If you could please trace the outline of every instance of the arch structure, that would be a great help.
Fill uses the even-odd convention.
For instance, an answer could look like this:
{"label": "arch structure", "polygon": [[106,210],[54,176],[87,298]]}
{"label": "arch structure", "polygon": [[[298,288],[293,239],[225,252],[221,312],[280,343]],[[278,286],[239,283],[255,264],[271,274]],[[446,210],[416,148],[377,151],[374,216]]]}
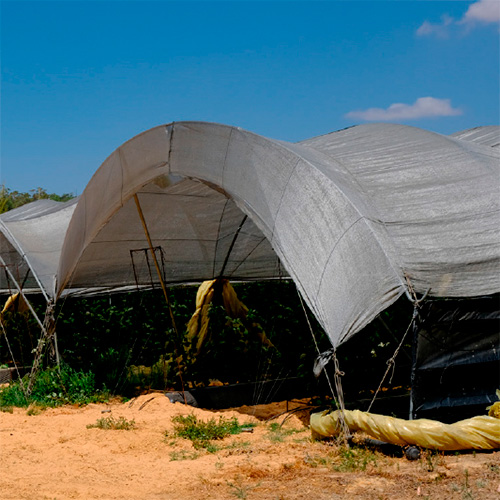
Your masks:
{"label": "arch structure", "polygon": [[500,292],[500,208],[499,204],[500,172],[500,127],[484,127],[446,136],[403,125],[381,124],[362,125],[296,143],[272,140],[235,127],[199,122],[177,122],[148,130],[120,146],[103,163],[71,209],[71,216],[55,225],[62,237],[53,236],[55,251],[51,266],[52,280],[46,279],[48,293],[55,298],[68,294],[146,285],[152,281],[151,255],[137,208],[137,199],[166,284],[193,283],[222,276],[234,280],[261,280],[286,276],[292,279],[335,347],[352,336],[411,287],[419,294],[427,292],[436,297],[470,297]]}
{"label": "arch structure", "polygon": [[78,197],[63,203],[47,199],[38,200],[7,212],[0,216],[0,263],[4,268],[0,274],[0,292],[11,294],[16,293],[18,286],[28,293],[39,292],[43,293],[49,302],[55,295],[55,276],[65,235],[78,199]]}

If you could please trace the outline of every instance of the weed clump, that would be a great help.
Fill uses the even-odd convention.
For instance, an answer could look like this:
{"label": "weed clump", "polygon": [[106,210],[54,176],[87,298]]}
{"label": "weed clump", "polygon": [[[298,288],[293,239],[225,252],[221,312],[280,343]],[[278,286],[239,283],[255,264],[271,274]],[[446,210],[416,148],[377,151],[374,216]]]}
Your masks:
{"label": "weed clump", "polygon": [[[229,419],[220,416],[217,422],[214,417],[206,422],[197,419],[196,415],[193,414],[185,416],[176,416],[171,419],[174,424],[174,435],[181,438],[191,440],[195,449],[205,449],[212,453],[219,449],[210,441],[221,440],[228,436],[241,433],[243,428],[250,426],[248,424],[240,425],[236,417]],[[166,436],[168,436],[168,432],[165,432]]]}
{"label": "weed clump", "polygon": [[303,432],[303,430],[289,429],[284,429],[280,424],[275,422],[270,424],[269,428],[268,439],[274,443],[283,442],[285,437],[293,434]]}
{"label": "weed clump", "polygon": [[376,466],[377,459],[375,454],[368,449],[360,447],[352,447],[350,448],[344,447],[339,448],[340,464],[334,466],[334,470],[341,472],[345,472],[366,471],[367,466],[371,463]]}
{"label": "weed clump", "polygon": [[131,430],[136,429],[135,420],[128,420],[123,417],[116,419],[112,416],[109,417],[101,418],[97,420],[95,424],[91,424],[87,425],[87,428],[97,428],[105,430]]}
{"label": "weed clump", "polygon": [[196,452],[190,452],[183,450],[180,451],[174,451],[170,453],[170,461],[195,460],[200,455]]}

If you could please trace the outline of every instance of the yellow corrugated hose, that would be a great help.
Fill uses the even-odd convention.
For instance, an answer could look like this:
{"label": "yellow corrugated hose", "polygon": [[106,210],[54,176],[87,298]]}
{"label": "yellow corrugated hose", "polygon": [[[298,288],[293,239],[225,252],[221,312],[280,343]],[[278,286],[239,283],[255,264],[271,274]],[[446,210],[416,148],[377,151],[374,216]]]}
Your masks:
{"label": "yellow corrugated hose", "polygon": [[[357,410],[344,410],[345,421],[351,431],[361,431],[378,440],[402,446],[413,445],[425,448],[447,451],[473,449],[487,450],[500,448],[500,419],[494,416],[497,403],[490,408],[490,416],[478,416],[451,424],[446,424],[436,421],[427,419],[407,420],[364,412]],[[326,411],[310,415],[310,424],[313,437],[334,437],[340,433],[339,411]]]}

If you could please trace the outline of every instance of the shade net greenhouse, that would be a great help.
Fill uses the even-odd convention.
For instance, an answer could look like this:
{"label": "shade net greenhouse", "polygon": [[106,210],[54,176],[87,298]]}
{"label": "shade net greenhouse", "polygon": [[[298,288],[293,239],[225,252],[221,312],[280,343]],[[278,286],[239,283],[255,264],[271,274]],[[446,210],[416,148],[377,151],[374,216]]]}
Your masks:
{"label": "shade net greenhouse", "polygon": [[17,287],[21,287],[25,292],[43,292],[49,298],[55,296],[55,278],[65,234],[78,199],[76,198],[65,203],[44,199],[33,202],[0,215],[0,255],[4,268],[0,274],[0,289],[10,295],[17,292]]}
{"label": "shade net greenhouse", "polygon": [[144,225],[147,229],[166,284],[191,283],[222,277],[232,280],[259,280],[290,276],[335,347],[349,338],[410,288],[433,297],[470,297],[500,292],[499,171],[498,127],[486,127],[448,137],[407,126],[384,124],[362,125],[293,144],[269,139],[235,127],[199,122],[179,122],[150,129],[120,146],[99,168],[76,203],[58,211],[30,219],[39,229],[16,230],[28,221],[4,222],[1,229],[10,248],[11,261],[17,252],[35,274],[46,293],[55,299],[70,293],[92,293],[97,290],[147,286],[156,280]]}

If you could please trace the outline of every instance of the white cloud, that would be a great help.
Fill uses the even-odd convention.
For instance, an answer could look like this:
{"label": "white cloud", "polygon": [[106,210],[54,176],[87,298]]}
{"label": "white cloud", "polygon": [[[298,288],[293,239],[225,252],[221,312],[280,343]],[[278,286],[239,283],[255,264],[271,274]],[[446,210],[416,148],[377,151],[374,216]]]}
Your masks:
{"label": "white cloud", "polygon": [[432,23],[426,20],[417,30],[416,33],[419,36],[436,36],[442,38],[448,37],[450,30],[461,26],[465,26],[469,28],[480,23],[484,24],[500,22],[500,0],[479,0],[469,6],[467,10],[461,19],[457,20],[447,15],[443,15],[440,23]]}
{"label": "white cloud", "polygon": [[440,23],[433,24],[428,21],[424,21],[424,23],[418,28],[416,32],[418,36],[424,36],[435,35],[441,38],[446,38],[448,35],[448,27],[454,23],[454,19],[447,15],[442,15],[442,22]]}
{"label": "white cloud", "polygon": [[371,108],[364,110],[351,111],[344,116],[347,118],[356,119],[360,119],[364,121],[387,121],[410,120],[414,119],[461,115],[463,111],[458,108],[453,108],[449,99],[441,99],[430,97],[420,97],[413,104],[395,103],[385,109],[381,108]]}
{"label": "white cloud", "polygon": [[479,21],[486,23],[491,23],[500,22],[500,0],[480,0],[470,5],[461,22],[465,23]]}

